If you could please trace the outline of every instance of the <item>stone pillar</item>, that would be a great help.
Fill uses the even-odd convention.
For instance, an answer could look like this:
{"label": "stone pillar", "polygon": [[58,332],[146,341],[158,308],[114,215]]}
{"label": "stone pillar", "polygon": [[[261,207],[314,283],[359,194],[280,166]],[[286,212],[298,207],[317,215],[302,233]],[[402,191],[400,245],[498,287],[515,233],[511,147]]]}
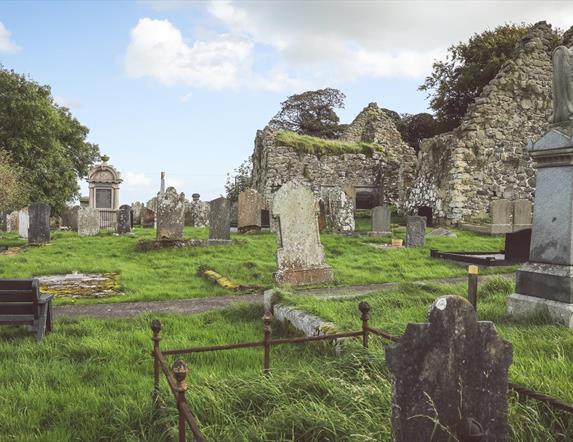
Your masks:
{"label": "stone pillar", "polygon": [[537,166],[535,203],[529,261],[520,268],[516,275],[516,294],[512,294],[508,299],[508,313],[517,316],[532,314],[539,311],[548,313],[555,321],[573,329],[573,135],[573,122],[566,127],[553,127],[536,142],[529,145],[529,151]]}
{"label": "stone pillar", "polygon": [[419,216],[407,216],[406,236],[405,247],[424,247],[425,243],[425,238],[426,218]]}
{"label": "stone pillar", "polygon": [[50,206],[44,203],[34,203],[28,207],[29,218],[28,241],[29,245],[40,245],[50,243]]}
{"label": "stone pillar", "polygon": [[391,208],[388,206],[377,206],[372,209],[371,221],[372,225],[370,235],[373,236],[391,235]]}
{"label": "stone pillar", "polygon": [[127,205],[121,205],[117,213],[117,234],[126,234],[131,232],[131,206]]}
{"label": "stone pillar", "polygon": [[230,240],[231,210],[230,202],[225,197],[221,197],[210,201],[209,226],[209,240]]}

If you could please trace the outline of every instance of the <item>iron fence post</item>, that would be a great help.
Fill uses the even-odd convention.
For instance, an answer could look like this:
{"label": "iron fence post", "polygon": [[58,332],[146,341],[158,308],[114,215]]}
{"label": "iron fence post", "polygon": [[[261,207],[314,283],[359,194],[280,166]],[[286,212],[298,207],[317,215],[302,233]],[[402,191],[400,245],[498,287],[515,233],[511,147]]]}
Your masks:
{"label": "iron fence post", "polygon": [[188,387],[186,381],[186,377],[188,373],[188,367],[182,360],[178,360],[173,364],[172,371],[177,383],[176,387],[177,395],[177,406],[179,415],[178,424],[178,442],[185,442],[186,438],[186,422],[182,410],[182,405],[186,402],[185,393]]}
{"label": "iron fence post", "polygon": [[272,315],[270,312],[266,312],[263,317],[264,331],[264,337],[263,341],[264,347],[264,357],[263,364],[264,362],[263,371],[266,376],[270,369],[270,353],[271,327]]}
{"label": "iron fence post", "polygon": [[468,299],[471,304],[476,312],[477,314],[477,303],[478,281],[478,274],[479,268],[475,265],[468,265]]}
{"label": "iron fence post", "polygon": [[371,308],[367,301],[360,302],[358,307],[361,313],[362,327],[362,342],[364,348],[368,348],[369,334],[368,328],[369,312]]}
{"label": "iron fence post", "polygon": [[151,322],[151,327],[153,334],[152,340],[153,342],[154,371],[154,385],[153,396],[155,402],[158,399],[160,386],[160,363],[156,355],[160,348],[161,335],[160,334],[162,325],[160,320],[156,319]]}

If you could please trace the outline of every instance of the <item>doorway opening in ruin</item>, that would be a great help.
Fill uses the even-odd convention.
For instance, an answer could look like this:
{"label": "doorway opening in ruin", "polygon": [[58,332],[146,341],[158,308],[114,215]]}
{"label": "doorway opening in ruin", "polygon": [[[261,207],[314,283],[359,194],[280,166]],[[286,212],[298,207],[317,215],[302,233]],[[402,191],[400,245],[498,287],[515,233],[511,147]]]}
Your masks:
{"label": "doorway opening in ruin", "polygon": [[422,206],[418,208],[418,216],[422,216],[426,217],[426,225],[429,227],[433,227],[433,209],[430,207],[426,206]]}
{"label": "doorway opening in ruin", "polygon": [[372,209],[374,206],[374,198],[372,193],[370,192],[362,192],[358,191],[360,192],[356,192],[356,209]]}
{"label": "doorway opening in ruin", "polygon": [[262,209],[261,212],[261,227],[264,228],[270,228],[270,215],[269,210],[265,209]]}

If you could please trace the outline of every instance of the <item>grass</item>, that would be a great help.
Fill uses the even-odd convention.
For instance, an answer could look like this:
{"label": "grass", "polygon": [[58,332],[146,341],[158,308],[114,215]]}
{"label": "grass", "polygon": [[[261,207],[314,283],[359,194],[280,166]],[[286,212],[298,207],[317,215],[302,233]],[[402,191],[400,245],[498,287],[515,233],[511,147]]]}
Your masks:
{"label": "grass", "polygon": [[[243,242],[231,246],[180,248],[145,251],[136,250],[137,240],[153,238],[153,229],[135,228],[133,236],[117,236],[105,231],[94,237],[78,237],[74,232],[55,232],[48,246],[24,248],[17,256],[0,256],[0,278],[28,278],[36,276],[77,272],[117,272],[125,295],[98,299],[59,299],[63,303],[117,302],[193,298],[226,295],[234,293],[221,287],[199,274],[199,269],[211,269],[240,285],[273,286],[272,275],[276,268],[276,235],[269,232],[251,235],[232,234],[233,238]],[[429,248],[434,247],[443,250],[498,250],[503,248],[503,238],[482,236],[469,232],[458,231],[458,238],[428,238],[426,248],[383,251],[367,245],[371,242],[390,242],[389,238],[348,237],[336,234],[322,234],[321,239],[325,249],[327,263],[333,267],[336,285],[353,285],[461,276],[465,274],[464,268],[446,261],[429,258]],[[203,239],[207,237],[207,229],[185,228],[186,237]],[[18,240],[15,233],[0,232],[0,241],[13,243]],[[406,230],[402,227],[394,229],[395,237],[404,238]],[[492,268],[483,272],[508,272],[508,268]]]}
{"label": "grass", "polygon": [[359,142],[345,142],[338,140],[323,139],[306,135],[302,135],[288,131],[277,133],[276,138],[277,143],[290,147],[298,152],[313,154],[319,154],[338,155],[346,153],[361,153],[370,155],[375,151],[383,151],[382,146],[373,143]]}

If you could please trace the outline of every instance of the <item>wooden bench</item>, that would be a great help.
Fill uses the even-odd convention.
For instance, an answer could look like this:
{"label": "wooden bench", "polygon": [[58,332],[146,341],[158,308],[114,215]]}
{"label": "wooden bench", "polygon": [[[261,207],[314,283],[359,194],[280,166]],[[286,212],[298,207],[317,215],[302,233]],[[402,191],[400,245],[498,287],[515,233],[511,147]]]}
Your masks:
{"label": "wooden bench", "polygon": [[36,279],[0,279],[0,325],[28,325],[36,334],[37,340],[41,340],[45,334],[52,330],[52,318],[51,303],[53,295],[40,296],[39,281]]}

